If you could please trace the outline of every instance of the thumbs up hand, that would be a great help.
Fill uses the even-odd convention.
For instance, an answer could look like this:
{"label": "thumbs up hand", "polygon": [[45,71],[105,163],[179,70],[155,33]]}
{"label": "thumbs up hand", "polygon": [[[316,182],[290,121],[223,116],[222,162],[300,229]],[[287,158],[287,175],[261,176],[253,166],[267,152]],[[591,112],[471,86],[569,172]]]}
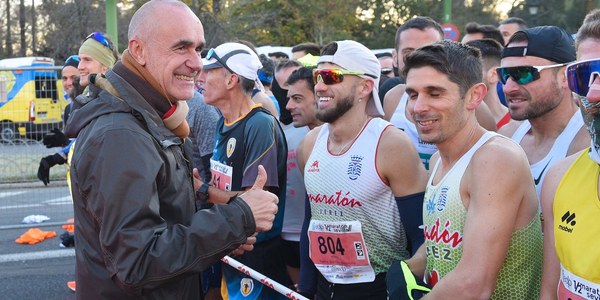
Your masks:
{"label": "thumbs up hand", "polygon": [[255,182],[252,188],[247,191],[240,196],[248,205],[252,211],[255,221],[257,233],[270,230],[272,228],[274,219],[278,209],[278,197],[273,193],[263,190],[267,180],[267,173],[262,165],[258,167],[258,174]]}

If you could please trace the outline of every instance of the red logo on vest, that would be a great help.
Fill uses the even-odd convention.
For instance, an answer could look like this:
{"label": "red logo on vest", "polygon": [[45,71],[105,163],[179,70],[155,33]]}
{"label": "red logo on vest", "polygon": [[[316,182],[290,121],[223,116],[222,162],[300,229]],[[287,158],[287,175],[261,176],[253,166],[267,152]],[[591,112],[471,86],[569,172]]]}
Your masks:
{"label": "red logo on vest", "polygon": [[319,163],[316,159],[311,165],[308,171],[309,172],[319,172]]}

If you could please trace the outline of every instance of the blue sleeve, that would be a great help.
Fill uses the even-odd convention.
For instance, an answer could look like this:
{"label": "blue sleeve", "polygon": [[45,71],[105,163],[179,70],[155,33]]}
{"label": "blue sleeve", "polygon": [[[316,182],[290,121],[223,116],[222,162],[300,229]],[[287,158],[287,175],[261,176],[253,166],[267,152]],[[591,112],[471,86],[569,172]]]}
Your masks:
{"label": "blue sleeve", "polygon": [[65,153],[65,157],[68,157],[68,153],[69,153],[71,147],[75,141],[75,139],[73,138],[71,138],[69,144],[60,150],[64,155]]}
{"label": "blue sleeve", "polygon": [[395,197],[399,211],[402,224],[406,233],[408,249],[412,257],[424,241],[424,233],[421,227],[423,224],[423,206],[424,192],[422,192],[400,197]]}
{"label": "blue sleeve", "polygon": [[310,203],[307,196],[305,199],[305,216],[301,232],[300,243],[300,276],[299,281],[298,290],[304,293],[314,294],[316,292],[316,288],[318,271],[309,256],[309,244],[307,231],[311,218],[311,214]]}

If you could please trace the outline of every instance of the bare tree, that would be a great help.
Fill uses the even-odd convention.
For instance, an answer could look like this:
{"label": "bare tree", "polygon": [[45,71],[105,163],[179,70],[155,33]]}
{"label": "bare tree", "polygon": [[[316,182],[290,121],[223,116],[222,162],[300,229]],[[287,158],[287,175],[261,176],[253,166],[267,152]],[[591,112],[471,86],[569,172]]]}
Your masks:
{"label": "bare tree", "polygon": [[6,56],[8,57],[12,57],[13,55],[13,51],[12,47],[13,47],[12,43],[11,34],[11,21],[10,16],[11,18],[10,7],[10,0],[6,0],[6,26],[7,30],[6,31]]}
{"label": "bare tree", "polygon": [[25,56],[26,51],[27,47],[26,40],[26,30],[25,26],[26,22],[25,5],[24,0],[20,0],[19,14],[20,36],[20,48],[19,55],[21,56]]}
{"label": "bare tree", "polygon": [[36,34],[36,15],[35,4],[35,0],[32,0],[31,3],[31,14],[32,40],[32,49],[33,55],[36,55],[37,51]]}

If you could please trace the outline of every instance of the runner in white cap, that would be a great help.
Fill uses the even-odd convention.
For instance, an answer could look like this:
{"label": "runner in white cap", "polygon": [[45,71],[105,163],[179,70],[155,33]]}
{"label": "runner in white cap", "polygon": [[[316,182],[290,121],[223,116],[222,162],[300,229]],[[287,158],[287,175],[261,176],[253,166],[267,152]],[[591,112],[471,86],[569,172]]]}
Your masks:
{"label": "runner in white cap", "polygon": [[[316,294],[318,299],[387,299],[385,274],[392,262],[406,258],[409,254],[409,248],[422,243],[423,233],[418,227],[423,222],[404,223],[404,213],[421,216],[423,193],[427,175],[414,146],[405,133],[380,118],[383,114],[378,94],[380,65],[374,54],[362,44],[354,41],[338,41],[325,46],[313,75],[318,106],[317,117],[326,124],[311,131],[298,148],[298,162],[304,173],[310,207],[308,233],[301,236],[308,238],[310,257],[320,274],[316,279]],[[315,285],[302,281],[311,277],[301,274],[300,285],[304,293],[315,292]],[[415,211],[399,208],[397,202],[404,206],[415,203]],[[309,271],[302,266],[301,273]]]}

